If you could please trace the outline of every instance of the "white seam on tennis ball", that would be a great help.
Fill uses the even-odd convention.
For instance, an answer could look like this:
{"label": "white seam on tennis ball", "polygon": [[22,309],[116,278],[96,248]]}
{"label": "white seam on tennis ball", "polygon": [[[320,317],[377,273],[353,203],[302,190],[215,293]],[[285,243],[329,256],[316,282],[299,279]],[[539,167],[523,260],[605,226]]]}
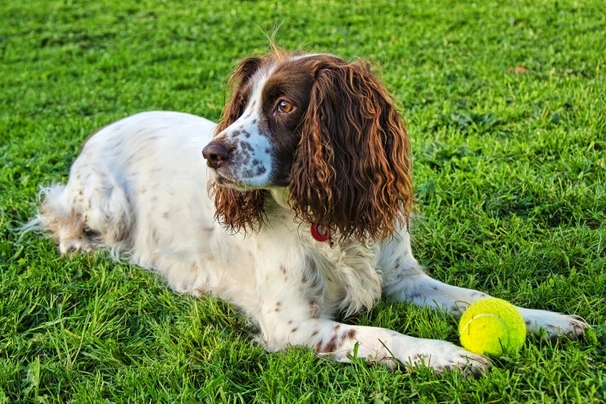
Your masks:
{"label": "white seam on tennis ball", "polygon": [[499,344],[501,347],[501,352],[505,352],[506,351],[505,347],[509,341],[509,329],[508,329],[506,324],[505,323],[500,317],[493,314],[487,313],[482,313],[471,317],[471,319],[467,322],[463,328],[460,333],[462,336],[465,332],[465,330],[473,320],[484,317],[493,317],[497,319],[501,324],[502,325],[504,330],[505,330],[505,337],[508,339],[504,345],[500,338],[498,338],[499,342]]}
{"label": "white seam on tennis ball", "polygon": [[[482,314],[475,315],[465,324],[460,333],[460,334],[464,334],[470,323],[474,320],[479,318],[488,317],[493,317],[497,319],[502,325],[505,331],[505,334],[507,338],[508,341],[509,339],[509,331],[507,326],[499,316],[493,314],[487,313],[480,313]],[[501,338],[499,338],[499,344],[501,345],[502,351],[504,346],[502,340],[501,342]]]}

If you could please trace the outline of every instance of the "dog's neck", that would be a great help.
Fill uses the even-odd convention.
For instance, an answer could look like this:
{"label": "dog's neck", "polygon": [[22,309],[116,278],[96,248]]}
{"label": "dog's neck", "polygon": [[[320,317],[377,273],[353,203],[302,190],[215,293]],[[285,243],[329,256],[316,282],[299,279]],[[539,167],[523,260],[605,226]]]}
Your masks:
{"label": "dog's neck", "polygon": [[289,193],[289,192],[288,188],[282,187],[277,187],[270,189],[270,193],[272,197],[280,207],[289,210],[291,209],[288,203]]}
{"label": "dog's neck", "polygon": [[[290,211],[290,205],[288,204],[289,192],[288,188],[274,188],[270,190],[271,196],[278,206],[282,208]],[[323,242],[330,240],[330,231],[326,228],[315,223],[313,223],[310,228],[310,232],[312,236],[316,241]]]}

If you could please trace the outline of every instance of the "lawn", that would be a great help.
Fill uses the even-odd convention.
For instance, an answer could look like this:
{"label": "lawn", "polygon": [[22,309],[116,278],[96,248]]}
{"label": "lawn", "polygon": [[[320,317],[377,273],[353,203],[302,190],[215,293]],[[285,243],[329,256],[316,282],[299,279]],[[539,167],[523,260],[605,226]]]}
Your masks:
{"label": "lawn", "polygon": [[[0,1],[0,402],[125,402],[140,403],[163,402],[375,402],[497,402],[597,403],[606,401],[606,7],[602,0],[572,1],[351,1],[123,1]],[[357,360],[349,366],[319,359],[303,348],[267,355],[254,341],[255,331],[234,307],[210,297],[196,299],[171,293],[160,279],[128,264],[112,262],[105,253],[61,258],[52,242],[32,233],[19,238],[19,227],[35,213],[39,186],[64,180],[81,145],[91,132],[117,119],[145,110],[178,110],[218,119],[225,100],[225,78],[239,57],[268,52],[268,36],[287,49],[334,53],[349,59],[370,59],[395,97],[406,120],[413,147],[419,218],[413,232],[416,255],[434,277],[453,284],[480,289],[519,305],[580,315],[594,326],[583,340],[547,341],[531,335],[518,358],[500,357],[489,372],[476,380],[451,371],[437,377],[426,369],[392,371]],[[383,301],[374,309],[344,321],[392,328],[411,335],[457,341],[456,318],[405,304]]]}

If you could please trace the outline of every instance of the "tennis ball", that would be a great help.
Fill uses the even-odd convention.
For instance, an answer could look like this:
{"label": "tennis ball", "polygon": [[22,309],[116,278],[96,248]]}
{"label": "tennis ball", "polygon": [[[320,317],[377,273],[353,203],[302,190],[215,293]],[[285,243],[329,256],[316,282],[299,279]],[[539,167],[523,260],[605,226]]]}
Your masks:
{"label": "tennis ball", "polygon": [[501,299],[493,298],[486,298],[478,301],[469,306],[462,316],[458,327],[461,345],[473,353],[489,355],[496,357],[506,354],[514,357],[523,346],[526,336],[526,327],[523,318],[515,306]]}

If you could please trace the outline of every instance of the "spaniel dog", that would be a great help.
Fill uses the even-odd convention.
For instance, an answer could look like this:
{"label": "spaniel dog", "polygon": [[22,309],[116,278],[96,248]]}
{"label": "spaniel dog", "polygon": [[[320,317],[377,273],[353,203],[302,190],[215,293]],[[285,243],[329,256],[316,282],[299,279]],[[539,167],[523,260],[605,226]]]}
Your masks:
{"label": "spaniel dog", "polygon": [[[106,126],[88,139],[72,167],[67,185],[56,184],[44,189],[41,210],[29,227],[43,229],[58,243],[61,253],[108,248],[114,257],[125,257],[133,263],[161,274],[174,290],[196,296],[209,293],[235,304],[260,327],[259,342],[269,351],[285,350],[289,345],[309,347],[319,355],[347,363],[355,356],[394,367],[424,365],[439,371],[449,369],[479,372],[489,365],[488,359],[445,341],[411,337],[389,329],[340,323],[334,319],[371,308],[382,296],[459,315],[470,304],[488,295],[477,291],[447,285],[429,277],[412,254],[408,228],[413,200],[411,151],[405,127],[390,96],[365,61],[348,62],[328,54],[288,54],[277,50],[265,57],[248,57],[240,62],[231,78],[232,93],[218,124],[197,116],[173,112],[144,112]],[[519,308],[529,331],[543,330],[548,335],[582,335],[587,325],[581,318],[552,312]]]}

